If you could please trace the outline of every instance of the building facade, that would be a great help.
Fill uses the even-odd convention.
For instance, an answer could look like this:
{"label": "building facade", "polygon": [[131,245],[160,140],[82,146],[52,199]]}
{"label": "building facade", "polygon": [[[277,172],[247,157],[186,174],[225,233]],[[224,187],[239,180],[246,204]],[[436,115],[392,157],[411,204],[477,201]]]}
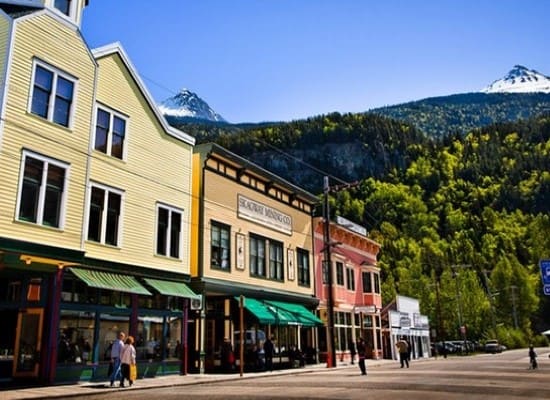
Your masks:
{"label": "building facade", "polygon": [[273,337],[276,355],[274,361],[280,366],[290,366],[296,349],[309,358],[309,362],[316,362],[316,327],[323,323],[311,312],[317,307],[313,268],[312,211],[317,198],[214,143],[195,146],[193,197],[194,202],[192,225],[195,230],[193,235],[192,288],[203,296],[204,301],[200,310],[196,310],[196,338],[193,368],[198,371],[215,371],[225,366],[220,351],[225,338],[231,342],[236,361],[232,368],[263,369],[262,347],[266,337]]}
{"label": "building facade", "polygon": [[[319,333],[319,348],[322,359],[332,366],[341,361],[350,361],[352,352],[360,336],[364,339],[367,347],[367,357],[377,359],[382,357],[381,325],[380,314],[382,303],[380,287],[380,270],[377,266],[377,255],[380,249],[380,245],[368,237],[366,229],[341,217],[329,222],[329,229],[327,233],[324,219],[317,217],[315,221],[315,263],[316,295],[320,301],[318,310],[326,328]],[[329,317],[331,299],[332,301],[332,322]],[[330,264],[326,262],[328,253]],[[330,329],[332,329],[332,344],[331,339]]]}
{"label": "building facade", "polygon": [[186,372],[189,303],[197,298],[185,283],[190,281],[191,194],[193,138],[170,127],[161,115],[121,46],[117,44],[94,50],[89,49],[79,30],[83,8],[88,4],[83,0],[64,2],[45,0],[0,2],[0,71],[3,75],[0,109],[0,180],[3,186],[0,199],[0,307],[6,325],[0,336],[0,381],[25,381],[50,383],[89,379],[104,379],[109,361],[109,345],[120,330],[136,338],[140,376]]}

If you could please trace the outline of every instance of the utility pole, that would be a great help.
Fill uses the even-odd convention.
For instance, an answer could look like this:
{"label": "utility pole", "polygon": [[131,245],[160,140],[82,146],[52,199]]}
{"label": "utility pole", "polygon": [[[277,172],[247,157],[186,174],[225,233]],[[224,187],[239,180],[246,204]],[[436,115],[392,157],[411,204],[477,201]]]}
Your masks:
{"label": "utility pole", "polygon": [[327,333],[327,367],[336,367],[336,356],[334,338],[334,310],[333,287],[333,280],[331,256],[330,229],[330,217],[328,195],[330,190],[328,176],[325,176],[323,190],[324,195],[323,202],[323,223],[324,261],[323,261],[327,274],[328,293],[327,306],[327,322],[328,326]]}
{"label": "utility pole", "polygon": [[468,264],[461,264],[457,265],[451,265],[451,266],[455,280],[457,297],[457,307],[458,315],[459,331],[463,338],[464,345],[464,349],[467,349],[467,345],[466,340],[467,336],[466,332],[466,328],[464,325],[463,327],[462,316],[461,295],[458,280],[458,272],[454,269],[459,268],[468,268],[472,266]]}
{"label": "utility pole", "polygon": [[334,311],[333,268],[331,260],[331,247],[338,244],[332,243],[330,237],[330,218],[329,201],[328,196],[329,192],[335,192],[356,186],[360,183],[356,182],[352,183],[346,183],[341,185],[329,186],[329,177],[325,175],[323,187],[323,226],[324,258],[323,263],[327,276],[328,293],[327,300],[327,367],[336,367],[336,351],[334,337]]}

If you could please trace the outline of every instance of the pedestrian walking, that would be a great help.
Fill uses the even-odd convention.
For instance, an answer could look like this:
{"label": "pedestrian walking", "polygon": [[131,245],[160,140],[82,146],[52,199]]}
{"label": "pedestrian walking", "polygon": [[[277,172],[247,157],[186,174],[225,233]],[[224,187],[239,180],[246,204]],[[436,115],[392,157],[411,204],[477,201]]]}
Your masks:
{"label": "pedestrian walking", "polygon": [[355,358],[357,351],[356,352],[356,347],[355,342],[351,341],[350,342],[349,348],[350,352],[351,363],[353,366]]}
{"label": "pedestrian walking", "polygon": [[136,350],[134,346],[134,339],[132,336],[128,336],[125,342],[125,344],[121,351],[121,370],[120,387],[124,387],[125,378],[129,381],[129,385],[132,386],[137,377],[136,362]]}
{"label": "pedestrian walking", "polygon": [[120,379],[121,369],[121,352],[124,346],[125,332],[119,332],[118,337],[112,344],[111,351],[111,362],[113,366],[112,373],[110,377],[110,386],[113,387],[114,385],[114,381]]}
{"label": "pedestrian walking", "polygon": [[400,361],[401,368],[402,368],[406,365],[407,368],[409,368],[409,347],[407,341],[406,342],[404,335],[396,344],[396,346],[398,350]]}
{"label": "pedestrian walking", "polygon": [[267,337],[263,345],[265,361],[265,366],[266,370],[271,371],[273,370],[273,358],[274,352],[273,337],[269,338],[270,337]]}
{"label": "pedestrian walking", "polygon": [[528,353],[530,361],[529,368],[530,369],[536,369],[538,368],[537,359],[537,354],[535,350],[534,349],[533,345],[531,345],[530,344]]}
{"label": "pedestrian walking", "polygon": [[366,366],[366,358],[367,352],[365,342],[363,338],[359,338],[357,344],[358,363],[361,373],[361,375],[367,375]]}

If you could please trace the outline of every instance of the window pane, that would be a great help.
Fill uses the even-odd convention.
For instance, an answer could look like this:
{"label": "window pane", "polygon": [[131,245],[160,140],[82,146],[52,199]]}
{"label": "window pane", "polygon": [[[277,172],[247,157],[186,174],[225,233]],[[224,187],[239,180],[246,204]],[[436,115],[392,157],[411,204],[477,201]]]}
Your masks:
{"label": "window pane", "polygon": [[118,234],[119,220],[121,201],[121,196],[115,193],[108,193],[108,200],[107,219],[106,226],[105,241],[107,244],[116,245],[118,244]]}
{"label": "window pane", "polygon": [[73,88],[74,84],[70,81],[61,77],[58,77],[57,82],[57,86],[53,117],[53,121],[60,124],[64,126],[69,126],[69,118],[73,95]]}
{"label": "window pane", "polygon": [[50,226],[59,227],[60,221],[62,197],[64,189],[65,173],[65,169],[51,164],[48,164],[48,173],[44,208],[43,223]]}
{"label": "window pane", "polygon": [[70,15],[70,8],[71,0],[55,0],[54,5],[54,7],[60,11],[64,14],[68,16]]}
{"label": "window pane", "polygon": [[170,249],[170,256],[173,257],[178,258],[180,249],[181,219],[181,214],[177,212],[172,211],[171,226]]}
{"label": "window pane", "polygon": [[20,203],[19,217],[20,219],[32,222],[37,222],[37,218],[39,197],[41,183],[44,166],[43,162],[37,159],[30,157],[26,157],[25,162],[23,184]]}
{"label": "window pane", "polygon": [[99,188],[93,187],[92,189],[90,209],[88,227],[88,240],[91,240],[99,242],[101,241],[102,219],[104,205],[104,201],[105,191]]}
{"label": "window pane", "polygon": [[124,158],[123,157],[123,149],[125,133],[125,128],[126,122],[122,119],[115,116],[113,123],[113,131],[111,149],[111,155],[120,159]]}
{"label": "window pane", "polygon": [[104,153],[108,152],[107,151],[107,141],[110,123],[110,114],[103,110],[99,109],[97,111],[96,133],[95,138],[95,149]]}
{"label": "window pane", "polygon": [[168,222],[169,213],[167,209],[163,208],[159,208],[158,211],[157,237],[157,254],[166,255],[167,248]]}
{"label": "window pane", "polygon": [[31,108],[31,112],[45,118],[48,116],[49,100],[52,89],[53,73],[39,66],[36,67],[32,101]]}

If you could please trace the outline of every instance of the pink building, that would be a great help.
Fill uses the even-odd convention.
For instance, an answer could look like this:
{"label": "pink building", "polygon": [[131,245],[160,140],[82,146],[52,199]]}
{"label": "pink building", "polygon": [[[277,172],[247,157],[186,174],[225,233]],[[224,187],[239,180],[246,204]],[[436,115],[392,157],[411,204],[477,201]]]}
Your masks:
{"label": "pink building", "polygon": [[[367,344],[368,358],[382,358],[381,326],[380,313],[382,306],[380,283],[380,270],[377,266],[377,256],[381,245],[368,238],[366,229],[338,216],[335,222],[330,221],[328,239],[327,241],[323,218],[316,218],[314,225],[315,271],[316,295],[320,301],[318,310],[320,317],[325,322],[325,328],[319,330],[318,337],[320,361],[332,364],[331,355],[334,354],[336,363],[353,361],[351,357],[357,339],[362,336]],[[332,286],[333,321],[327,316],[330,308],[330,290]],[[329,246],[330,266],[324,262],[327,257],[327,242]],[[331,321],[334,347],[330,347],[330,337]],[[329,270],[332,274],[332,282],[329,276]]]}

